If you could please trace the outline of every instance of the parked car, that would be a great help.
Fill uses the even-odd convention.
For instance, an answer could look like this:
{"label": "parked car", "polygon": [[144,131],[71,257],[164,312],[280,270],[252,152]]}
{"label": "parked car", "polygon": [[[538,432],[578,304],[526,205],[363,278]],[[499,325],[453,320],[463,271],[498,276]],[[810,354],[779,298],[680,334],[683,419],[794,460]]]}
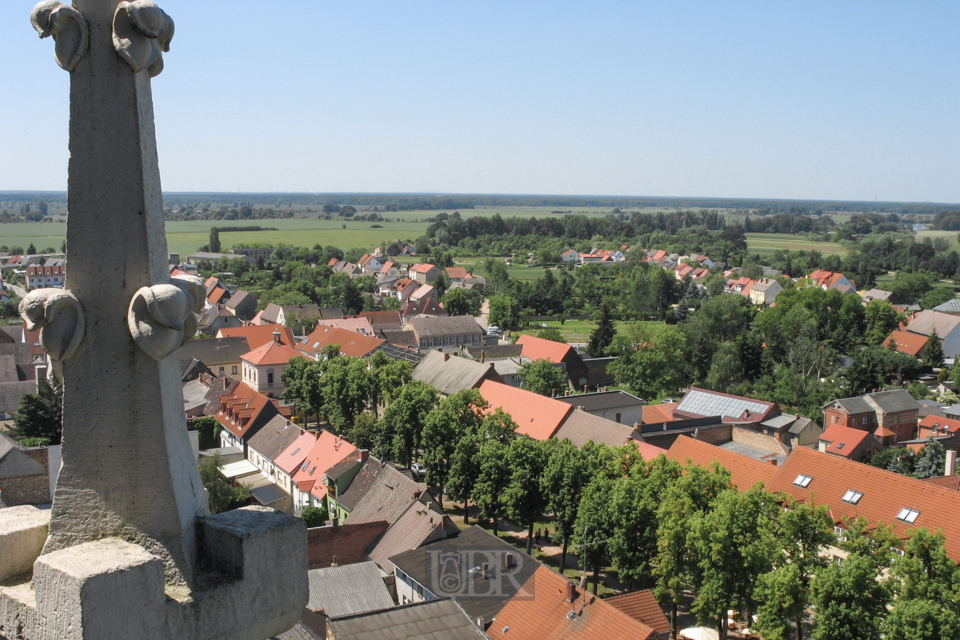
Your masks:
{"label": "parked car", "polygon": [[490,325],[487,329],[487,335],[493,335],[502,336],[502,330],[496,325]]}
{"label": "parked car", "polygon": [[412,473],[415,477],[422,477],[425,473],[425,468],[423,464],[419,463],[412,463],[410,468]]}

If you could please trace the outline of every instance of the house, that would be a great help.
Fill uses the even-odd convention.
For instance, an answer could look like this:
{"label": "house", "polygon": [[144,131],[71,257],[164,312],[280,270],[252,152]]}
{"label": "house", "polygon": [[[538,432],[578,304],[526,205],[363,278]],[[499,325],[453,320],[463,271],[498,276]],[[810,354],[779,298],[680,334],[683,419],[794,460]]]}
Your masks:
{"label": "house", "polygon": [[380,336],[383,330],[398,330],[402,329],[403,321],[399,311],[395,310],[393,311],[367,311],[361,312],[360,317],[366,318],[369,322],[376,335]]}
{"label": "house", "polygon": [[449,280],[449,285],[451,289],[455,286],[462,286],[470,275],[464,267],[447,267],[445,270],[447,276]]}
{"label": "house", "polygon": [[883,448],[879,440],[867,431],[846,427],[839,424],[835,424],[828,427],[819,438],[818,451],[855,461],[862,462],[869,458],[874,452]]}
{"label": "house", "polygon": [[277,324],[288,326],[307,323],[315,318],[331,318],[342,317],[342,311],[338,308],[326,308],[322,309],[316,305],[277,305],[270,302],[256,317],[252,323],[257,325],[268,324]]}
{"label": "house", "polygon": [[65,271],[66,267],[64,265],[54,266],[39,266],[31,265],[26,268],[26,288],[30,290],[38,288],[62,288],[65,280]]}
{"label": "house", "polygon": [[500,377],[503,383],[513,387],[522,387],[522,382],[519,377],[519,370],[526,364],[533,361],[531,359],[518,356],[519,357],[494,359],[476,358],[482,362],[488,362],[492,364],[494,369]]}
{"label": "house", "polygon": [[561,259],[563,263],[579,262],[579,252],[573,249],[569,249],[561,254]]}
{"label": "house", "polygon": [[[362,498],[366,495],[382,472],[384,464],[381,460],[368,455],[358,466],[353,465],[355,458],[348,458],[329,470],[327,475],[332,478],[333,482],[327,493],[328,511],[331,518],[343,522],[357,506]],[[352,476],[345,473],[341,467],[349,462]],[[384,521],[384,530],[390,524]]]}
{"label": "house", "polygon": [[270,260],[276,249],[272,247],[240,248],[237,247],[230,249],[229,253],[236,257],[243,257],[253,264],[259,259]]}
{"label": "house", "polygon": [[344,260],[338,260],[332,257],[328,263],[334,273],[344,273],[353,278],[363,275],[363,269],[357,264],[348,262]]}
{"label": "house", "polygon": [[768,306],[773,305],[778,294],[784,289],[776,279],[766,278],[762,278],[751,287],[749,296],[752,303],[763,306]]}
{"label": "house", "polygon": [[[197,265],[203,262],[213,263],[215,267],[221,259],[231,259],[241,257],[237,255],[228,253],[202,252],[198,252],[187,256],[186,261],[188,264]],[[254,260],[250,262],[256,262]]]}
{"label": "house", "polygon": [[230,298],[230,292],[217,277],[211,276],[205,281],[206,299],[205,306],[207,308],[225,303]]}
{"label": "house", "polygon": [[403,328],[404,331],[412,331],[416,337],[418,348],[453,348],[463,345],[468,346],[481,344],[485,333],[472,316],[439,316],[437,317],[415,317],[410,319]]}
{"label": "house", "polygon": [[289,343],[282,342],[282,332],[274,331],[274,340],[259,347],[241,356],[242,366],[242,382],[252,388],[270,398],[279,398],[285,386],[282,380],[282,373],[291,359],[302,355]]}
{"label": "house", "polygon": [[643,423],[643,414],[644,402],[640,398],[621,390],[615,390],[565,396],[558,396],[557,400],[571,404],[590,414],[627,425],[634,425]]}
{"label": "house", "polygon": [[359,357],[366,357],[370,355],[384,344],[384,339],[364,335],[347,329],[327,326],[317,326],[297,348],[302,354],[315,360],[319,360],[322,356],[323,349],[332,344],[339,345],[339,355]]}
{"label": "house", "polygon": [[365,254],[358,260],[357,264],[362,268],[365,273],[374,273],[378,272],[382,269],[383,265],[378,258],[370,254]]}
{"label": "house", "polygon": [[547,440],[553,436],[573,409],[571,405],[564,402],[490,380],[483,382],[479,388],[480,394],[488,403],[491,411],[499,408],[510,415],[518,427],[516,432],[538,440]]}
{"label": "house", "polygon": [[293,477],[308,455],[317,441],[317,435],[305,430],[301,435],[278,456],[273,460],[276,470],[276,483],[292,495],[295,488]]}
{"label": "house", "polygon": [[217,412],[213,415],[223,428],[220,433],[222,446],[233,446],[241,449],[247,455],[247,443],[260,429],[276,416],[291,417],[293,408],[286,406],[280,406],[278,401],[271,399],[245,384],[239,383],[230,392],[219,395]]}
{"label": "house", "polygon": [[354,525],[326,525],[307,529],[307,551],[308,569],[313,569],[369,562],[368,550],[383,533],[388,525],[384,520]]}
{"label": "house", "polygon": [[776,404],[698,388],[692,386],[673,410],[674,416],[690,418],[719,417],[725,422],[762,422],[781,413]]}
{"label": "house", "polygon": [[379,275],[384,276],[389,276],[397,278],[401,277],[400,276],[400,271],[395,262],[391,260],[386,260],[383,264],[379,271]]}
{"label": "house", "polygon": [[806,277],[813,285],[825,290],[839,289],[844,293],[856,291],[855,283],[848,279],[841,273],[832,272],[823,270],[816,270]]}
{"label": "house", "polygon": [[396,605],[375,563],[368,562],[312,569],[308,570],[309,596],[307,607],[310,611],[322,612],[327,618],[336,618],[389,609]]}
{"label": "house", "polygon": [[403,302],[407,301],[413,292],[417,290],[420,286],[414,279],[404,277],[392,282],[381,286],[380,293],[382,296],[393,297],[397,298]]}
{"label": "house", "polygon": [[428,298],[432,298],[436,300],[439,298],[436,288],[432,285],[424,284],[417,288],[409,297],[409,302],[416,302]]}
{"label": "house", "polygon": [[546,359],[555,364],[562,365],[572,386],[579,389],[588,383],[588,370],[581,357],[571,345],[544,339],[529,335],[521,335],[515,344],[522,346],[521,354],[534,360]]}
{"label": "house", "polygon": [[337,499],[341,494],[345,493],[362,468],[364,468],[369,458],[369,450],[358,449],[355,453],[346,457],[328,469],[324,474],[323,481],[327,488],[326,506],[330,515],[330,519],[336,522],[346,517],[346,513],[340,514]]}
{"label": "house", "polygon": [[0,508],[22,505],[33,505],[49,503],[51,499],[51,482],[48,467],[48,447],[24,447],[7,435],[0,433]]}
{"label": "house", "polygon": [[606,640],[657,640],[661,637],[654,629],[624,613],[604,600],[593,596],[573,583],[567,578],[544,566],[539,566],[519,591],[496,616],[496,620],[489,630],[490,637],[507,640],[562,640],[570,638],[602,638]]}
{"label": "house", "polygon": [[275,483],[278,483],[278,469],[275,460],[306,432],[284,416],[278,414],[269,421],[254,435],[249,440],[247,450],[247,458]]}
{"label": "house", "polygon": [[385,573],[392,573],[394,569],[391,557],[410,549],[416,549],[431,542],[445,538],[449,535],[455,535],[459,530],[436,505],[411,502],[396,521],[392,523],[377,542],[369,549],[369,556]]}
{"label": "house", "polygon": [[415,380],[420,380],[435,388],[444,396],[449,396],[462,390],[479,388],[484,381],[489,380],[503,382],[492,363],[481,363],[474,360],[436,351],[428,351],[414,369],[411,376]]}
{"label": "house", "polygon": [[892,295],[892,292],[887,291],[874,288],[870,289],[871,290],[858,292],[861,296],[865,305],[867,305],[874,300],[889,301]]}
{"label": "house", "polygon": [[216,337],[220,338],[231,337],[242,337],[246,339],[250,349],[254,350],[270,342],[274,341],[274,333],[278,331],[281,332],[281,341],[285,344],[291,345],[295,344],[294,336],[290,328],[286,327],[281,324],[275,323],[276,324],[253,325],[223,329],[217,332]]}
{"label": "house", "polygon": [[375,337],[376,334],[368,318],[362,317],[346,317],[334,319],[321,319],[317,321],[315,330],[321,327],[332,327],[349,330],[365,336]]}
{"label": "house", "polygon": [[935,330],[943,344],[943,350],[945,358],[955,358],[960,352],[960,316],[943,313],[933,310],[925,310],[917,314],[906,328],[908,332],[929,337]]}
{"label": "house", "polygon": [[238,336],[237,337],[194,339],[187,342],[180,347],[179,355],[181,362],[196,359],[205,365],[216,375],[240,375],[241,356],[251,351],[246,337]]}
{"label": "house", "polygon": [[456,599],[451,598],[395,607],[384,610],[332,619],[328,623],[328,638],[356,640],[411,640],[415,638],[433,638],[447,640],[486,640],[487,636],[479,629],[458,603]]}
{"label": "house", "polygon": [[198,319],[198,331],[206,335],[215,335],[221,330],[229,328],[234,328],[242,326],[243,322],[235,316],[233,312],[221,304],[215,304],[206,308],[200,315]]}
{"label": "house", "polygon": [[229,311],[240,320],[244,322],[250,322],[256,315],[257,301],[251,293],[242,290],[238,290],[228,299],[224,306]]}
{"label": "house", "polygon": [[569,439],[576,447],[581,447],[589,441],[599,444],[605,444],[612,447],[620,447],[632,440],[640,440],[640,433],[632,426],[619,423],[587,412],[578,407],[573,411],[569,412],[554,434],[557,440]]}
{"label": "house", "polygon": [[423,263],[411,266],[409,272],[412,279],[421,284],[427,284],[436,281],[441,274],[440,269],[431,264]]}
{"label": "house", "polygon": [[[407,550],[390,557],[395,578],[397,600],[400,604],[417,603],[454,596],[472,620],[492,621],[541,565],[540,561],[519,552],[512,545],[475,524],[456,536],[436,541],[415,549]],[[440,559],[447,563],[441,572],[436,564]],[[448,574],[459,579],[452,582],[441,579]]]}
{"label": "house", "polygon": [[844,398],[837,399],[823,406],[825,429],[837,425],[863,430],[874,434],[885,447],[899,441],[912,439],[916,431],[920,405],[906,390],[896,390],[866,394],[862,397]]}
{"label": "house", "polygon": [[[384,520],[391,525],[398,520],[412,503],[429,506],[437,512],[441,511],[439,505],[424,485],[415,481],[391,465],[383,463],[375,469],[369,486],[364,494],[357,502],[344,521],[345,525]],[[340,499],[343,506],[343,500],[357,482],[356,478],[348,490]]]}
{"label": "house", "polygon": [[933,310],[941,313],[945,313],[951,315],[960,316],[960,299],[954,298],[934,307]]}
{"label": "house", "polygon": [[656,405],[645,405],[642,409],[642,424],[657,424],[674,421],[674,416],[673,412],[678,403],[672,402],[666,402]]}
{"label": "house", "polygon": [[327,487],[323,481],[324,475],[329,469],[358,450],[355,446],[330,432],[325,430],[320,432],[314,444],[293,476],[294,489],[292,493],[295,508],[297,512],[308,506],[317,506],[326,502]]}
{"label": "house", "polygon": [[735,293],[749,298],[752,288],[757,282],[747,277],[743,276],[737,279],[728,281],[725,287],[725,291],[728,293]]}
{"label": "house", "polygon": [[917,358],[919,358],[923,350],[928,343],[929,337],[908,331],[894,330],[883,343],[886,348],[892,348],[901,353]]}
{"label": "house", "polygon": [[667,640],[671,636],[672,630],[670,623],[650,589],[646,589],[606,598],[605,602],[616,608],[635,620],[653,629],[662,640]]}
{"label": "house", "polygon": [[0,419],[5,420],[9,420],[13,418],[19,409],[22,400],[25,395],[37,393],[37,381],[35,380],[24,380],[0,382]]}
{"label": "house", "polygon": [[788,414],[779,414],[760,423],[760,433],[775,437],[785,446],[788,451],[798,446],[817,446],[820,436],[823,432],[823,428],[813,420],[798,415]]}
{"label": "house", "polygon": [[412,318],[420,316],[430,316],[439,317],[449,315],[439,304],[436,298],[432,296],[428,296],[417,300],[408,300],[401,308],[400,313],[403,320],[406,323]]}
{"label": "house", "polygon": [[918,424],[918,430],[917,439],[925,440],[930,437],[940,437],[948,435],[955,435],[960,433],[960,420],[929,415],[921,420]]}

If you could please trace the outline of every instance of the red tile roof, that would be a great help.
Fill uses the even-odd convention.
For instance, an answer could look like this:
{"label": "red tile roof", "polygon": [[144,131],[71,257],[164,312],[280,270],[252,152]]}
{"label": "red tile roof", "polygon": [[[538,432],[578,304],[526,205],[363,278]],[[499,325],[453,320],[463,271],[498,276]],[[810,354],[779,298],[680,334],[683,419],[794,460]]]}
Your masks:
{"label": "red tile roof", "polygon": [[[875,525],[880,523],[892,525],[896,533],[902,537],[911,529],[923,527],[932,532],[942,530],[945,536],[947,553],[955,560],[960,559],[960,493],[936,485],[842,458],[803,448],[796,448],[781,467],[775,479],[766,489],[772,492],[785,492],[801,502],[807,501],[829,506],[831,517],[839,524],[843,517],[854,519],[861,516]],[[918,512],[911,524],[897,518],[904,508]],[[850,490],[863,494],[855,504],[844,501],[843,496]],[[812,478],[806,488],[795,485],[794,480],[801,474]]]}
{"label": "red tile roof", "polygon": [[433,265],[428,263],[420,263],[422,264],[417,264],[410,267],[410,272],[422,273],[426,274],[432,269],[437,268]]}
{"label": "red tile roof", "polygon": [[960,420],[945,418],[931,415],[925,417],[919,422],[918,426],[920,430],[918,437],[924,438],[932,434],[930,432],[936,431],[938,435],[954,434],[960,431]]}
{"label": "red tile roof", "polygon": [[266,324],[264,325],[252,325],[220,329],[217,334],[217,337],[245,337],[251,349],[256,349],[274,340],[273,331],[281,331],[281,341],[288,345],[294,345],[295,341],[291,329],[279,324]]}
{"label": "red tile roof", "polygon": [[664,403],[657,405],[646,405],[642,407],[642,424],[656,424],[664,422],[669,422],[674,420],[673,410],[675,409],[678,403]]}
{"label": "red tile roof", "polygon": [[394,267],[397,265],[394,261],[387,261],[381,266],[380,273],[386,274]]}
{"label": "red tile roof", "polygon": [[500,408],[511,416],[518,426],[517,432],[538,440],[546,440],[550,438],[573,409],[573,405],[494,381],[485,380],[479,388],[480,393],[489,404],[491,409]]}
{"label": "red tile roof", "polygon": [[316,483],[309,491],[318,499],[323,499],[326,494],[326,487],[322,481],[323,477],[327,470],[357,450],[355,446],[328,431],[322,431],[311,449],[293,477],[294,482],[298,484],[298,489],[301,482],[315,481]]}
{"label": "red tile roof", "polygon": [[287,364],[291,358],[303,355],[291,346],[280,342],[271,341],[241,356],[241,360],[257,366],[264,365],[274,365]]}
{"label": "red tile roof", "polygon": [[662,454],[667,455],[667,450],[657,446],[653,445],[641,440],[633,439],[629,441],[635,444],[644,460],[651,460],[656,458]]}
{"label": "red tile roof", "polygon": [[343,317],[345,318],[323,319],[318,320],[316,326],[334,327],[349,330],[364,335],[373,336],[375,333],[369,319],[364,317]]}
{"label": "red tile roof", "polygon": [[274,464],[282,470],[288,475],[292,476],[302,463],[316,442],[317,438],[315,434],[306,431],[274,460]]}
{"label": "red tile roof", "polygon": [[362,357],[369,354],[386,341],[382,339],[363,335],[354,331],[330,326],[318,326],[309,335],[306,340],[298,348],[314,357],[325,347],[331,344],[338,344],[341,355]]}
{"label": "red tile roof", "polygon": [[523,335],[517,340],[516,344],[522,347],[521,355],[535,360],[540,359],[546,359],[554,363],[560,363],[568,355],[572,348],[570,345],[540,338],[529,335]]}
{"label": "red tile roof", "polygon": [[452,279],[463,279],[468,277],[468,273],[464,267],[447,267],[446,270],[447,276]]}
{"label": "red tile roof", "polygon": [[737,453],[732,452],[710,444],[696,440],[684,435],[680,435],[667,452],[667,457],[683,464],[688,460],[699,466],[708,467],[715,461],[730,471],[732,484],[744,492],[758,482],[763,482],[765,487],[769,487],[779,469],[774,466]]}
{"label": "red tile roof", "polygon": [[653,595],[651,590],[647,589],[604,599],[605,602],[613,606],[627,615],[653,629],[660,634],[672,632],[672,628],[662,609]]}
{"label": "red tile roof", "polygon": [[221,395],[219,399],[220,406],[215,416],[222,426],[240,439],[244,440],[251,434],[253,430],[261,427],[274,416],[279,415],[290,416],[292,412],[291,407],[281,407],[278,401],[271,399],[242,383],[237,385],[233,393]]}
{"label": "red tile roof", "polygon": [[[838,424],[833,424],[828,427],[820,437],[821,441],[829,443],[825,450],[826,453],[846,457],[850,457],[860,452],[861,447],[870,436],[869,432],[862,430],[851,428]],[[894,435],[891,431],[889,435]]]}
{"label": "red tile roof", "polygon": [[930,339],[926,336],[905,331],[894,330],[884,342],[884,346],[889,348],[891,341],[895,342],[896,347],[896,351],[913,356],[917,358]]}
{"label": "red tile roof", "polygon": [[[573,602],[567,600],[568,579],[541,565],[517,593],[496,616],[496,622],[488,631],[488,636],[493,640],[652,640],[659,637],[652,628],[638,621],[604,601],[575,587]],[[577,612],[573,617],[567,617],[572,610]],[[508,626],[510,631],[503,632]]]}

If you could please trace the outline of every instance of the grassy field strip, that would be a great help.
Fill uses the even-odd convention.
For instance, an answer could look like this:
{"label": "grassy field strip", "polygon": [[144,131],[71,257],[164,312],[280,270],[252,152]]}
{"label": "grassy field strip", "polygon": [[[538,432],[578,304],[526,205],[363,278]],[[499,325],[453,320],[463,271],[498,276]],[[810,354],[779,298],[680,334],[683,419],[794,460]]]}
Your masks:
{"label": "grassy field strip", "polygon": [[813,250],[818,251],[825,255],[833,255],[846,256],[848,252],[842,245],[831,242],[821,242],[811,241],[799,236],[784,234],[746,233],[749,252],[764,255],[771,255],[777,250],[793,251],[802,250],[809,251]]}

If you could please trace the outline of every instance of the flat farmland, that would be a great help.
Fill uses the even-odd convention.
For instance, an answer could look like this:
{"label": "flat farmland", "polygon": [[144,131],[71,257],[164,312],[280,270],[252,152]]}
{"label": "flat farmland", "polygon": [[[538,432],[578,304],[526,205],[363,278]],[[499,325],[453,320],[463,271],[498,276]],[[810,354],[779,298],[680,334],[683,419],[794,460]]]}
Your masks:
{"label": "flat farmland", "polygon": [[954,231],[948,231],[929,229],[917,231],[916,236],[918,242],[924,238],[945,238],[950,242],[951,248],[956,249],[960,248],[960,242],[958,242],[958,232]]}
{"label": "flat farmland", "polygon": [[793,251],[799,250],[818,251],[825,255],[833,255],[846,256],[848,252],[842,245],[832,242],[820,242],[808,240],[800,236],[795,236],[787,234],[747,233],[748,252],[763,255],[772,255],[776,250]]}

